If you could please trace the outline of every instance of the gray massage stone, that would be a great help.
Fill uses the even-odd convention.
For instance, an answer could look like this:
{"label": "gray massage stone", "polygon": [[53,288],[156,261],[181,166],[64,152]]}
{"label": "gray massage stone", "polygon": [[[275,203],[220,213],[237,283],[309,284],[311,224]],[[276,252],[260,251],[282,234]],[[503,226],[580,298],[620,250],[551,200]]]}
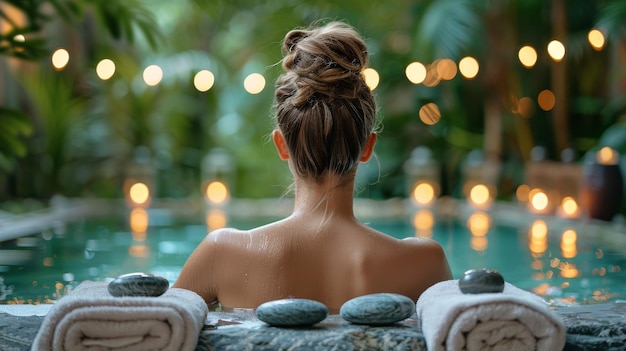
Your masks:
{"label": "gray massage stone", "polygon": [[372,325],[388,325],[399,322],[412,316],[415,311],[415,303],[409,298],[403,295],[392,293],[377,293],[357,297],[345,302],[340,309],[340,316],[344,319],[355,324]]}
{"label": "gray massage stone", "polygon": [[327,317],[328,313],[328,308],[323,304],[317,301],[306,299],[291,298],[287,299],[283,299],[266,302],[258,306],[256,310],[256,315],[258,319],[273,326],[284,327],[299,327],[312,325],[321,321]]}
{"label": "gray massage stone", "polygon": [[466,271],[463,276],[459,280],[459,289],[465,294],[497,293],[501,293],[504,289],[504,280],[501,274],[497,270],[481,268],[483,269],[474,269]]}
{"label": "gray massage stone", "polygon": [[119,276],[108,284],[108,290],[110,294],[117,297],[128,296],[133,296],[137,297],[141,296],[146,297],[156,297],[162,295],[169,287],[169,282],[165,278],[151,274],[141,273],[130,273]]}

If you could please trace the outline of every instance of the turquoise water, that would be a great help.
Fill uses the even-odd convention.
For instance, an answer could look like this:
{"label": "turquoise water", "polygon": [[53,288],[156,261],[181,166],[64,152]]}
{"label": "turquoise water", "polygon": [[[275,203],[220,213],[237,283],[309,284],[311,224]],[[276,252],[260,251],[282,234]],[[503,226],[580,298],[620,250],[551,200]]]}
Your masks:
{"label": "turquoise water", "polygon": [[[415,226],[413,218],[363,220],[369,225],[398,238],[417,236],[431,237],[440,243],[445,250],[455,278],[459,278],[466,269],[486,267],[499,270],[506,280],[524,289],[534,291],[553,304],[574,304],[604,302],[626,298],[626,251],[621,247],[596,240],[589,240],[589,227],[583,224],[553,225],[542,219],[531,218],[516,225],[502,223],[483,213],[461,219],[437,219],[427,212],[420,212],[419,225]],[[68,224],[59,222],[50,229],[27,237],[0,243],[0,303],[38,303],[58,299],[83,280],[107,280],[126,273],[139,271],[158,274],[174,282],[187,257],[209,230],[204,218],[180,220],[159,209],[135,214],[131,223],[130,212],[126,217],[86,219]],[[212,227],[225,225],[246,229],[266,223],[272,219],[254,219],[230,218],[218,211],[212,218]]]}

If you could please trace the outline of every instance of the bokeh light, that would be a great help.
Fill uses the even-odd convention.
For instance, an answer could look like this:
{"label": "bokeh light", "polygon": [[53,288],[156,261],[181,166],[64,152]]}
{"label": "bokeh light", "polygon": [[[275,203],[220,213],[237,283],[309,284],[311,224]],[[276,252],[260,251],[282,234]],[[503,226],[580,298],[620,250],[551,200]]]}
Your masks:
{"label": "bokeh light", "polygon": [[561,206],[562,214],[567,217],[574,217],[578,213],[579,209],[578,205],[576,201],[573,197],[569,196],[567,196],[562,199]]}
{"label": "bokeh light", "polygon": [[418,62],[412,62],[406,67],[405,72],[406,76],[411,83],[415,84],[419,84],[423,82],[426,77],[427,72],[426,68],[422,63]]}
{"label": "bokeh light", "polygon": [[536,51],[533,47],[529,46],[523,46],[518,52],[518,57],[522,65],[527,68],[533,68],[537,61],[537,53]]}
{"label": "bokeh light", "polygon": [[516,197],[518,201],[524,203],[528,201],[529,197],[530,187],[526,184],[520,184],[516,190]]}
{"label": "bokeh light", "polygon": [[244,79],[244,88],[248,93],[253,94],[258,94],[263,91],[265,87],[266,81],[264,77],[259,73],[253,73],[249,75]]}
{"label": "bokeh light", "polygon": [[378,72],[375,69],[371,68],[365,68],[362,72],[366,83],[370,89],[371,91],[375,90],[378,85],[380,81],[380,77]]}
{"label": "bokeh light", "polygon": [[194,86],[197,90],[201,92],[205,92],[209,90],[213,87],[215,79],[214,75],[211,71],[207,70],[201,70],[195,74],[194,79]]}
{"label": "bokeh light", "polygon": [[227,186],[224,182],[220,181],[211,181],[207,185],[205,194],[206,198],[209,202],[213,204],[218,205],[225,203],[228,199],[229,195],[229,191]]}
{"label": "bokeh light", "polygon": [[459,70],[462,76],[468,79],[473,79],[478,75],[479,71],[479,64],[477,60],[470,56],[462,58],[459,62]]}
{"label": "bokeh light", "polygon": [[549,199],[546,193],[542,190],[537,188],[531,190],[529,194],[529,198],[531,207],[535,210],[540,212],[545,211],[548,207],[549,203]]}
{"label": "bokeh light", "polygon": [[548,44],[547,49],[549,55],[552,59],[553,61],[558,62],[562,61],[565,56],[565,47],[563,43],[557,40],[553,40]]}
{"label": "bokeh light", "polygon": [[151,65],[147,67],[146,67],[143,72],[143,79],[145,83],[149,86],[154,86],[158,85],[161,81],[163,77],[163,72],[161,68],[157,65]]}
{"label": "bokeh light", "polygon": [[146,184],[141,182],[136,183],[132,184],[129,190],[129,197],[132,202],[137,205],[141,205],[146,204],[150,196],[150,192],[149,188]]}
{"label": "bokeh light", "polygon": [[434,103],[428,103],[421,107],[419,111],[419,117],[422,122],[428,125],[434,125],[439,121],[441,117],[441,113],[438,106]]}
{"label": "bokeh light", "polygon": [[483,184],[477,184],[472,186],[469,192],[469,199],[472,204],[479,207],[483,207],[489,205],[491,198],[489,187]]}
{"label": "bokeh light", "polygon": [[110,59],[103,59],[97,64],[96,69],[96,73],[101,80],[107,80],[111,78],[114,74],[116,69],[115,63]]}
{"label": "bokeh light", "polygon": [[457,67],[454,61],[450,59],[443,59],[437,62],[436,69],[437,73],[442,80],[452,80],[456,76],[457,72]]}
{"label": "bokeh light", "polygon": [[534,102],[531,98],[527,97],[522,97],[524,98],[519,99],[517,105],[517,111],[519,115],[526,118],[530,118],[533,115],[535,107],[535,103]]}
{"label": "bokeh light", "polygon": [[549,90],[542,90],[538,95],[538,103],[541,109],[545,111],[549,111],[553,109],[556,103],[556,98],[553,92]]}
{"label": "bokeh light", "polygon": [[414,187],[412,194],[412,198],[416,204],[421,205],[428,205],[432,203],[435,199],[437,195],[435,186],[428,182],[418,182]]}
{"label": "bokeh light", "polygon": [[588,36],[588,40],[593,49],[597,51],[601,51],[604,47],[606,41],[605,38],[604,34],[600,31],[596,29],[593,29],[589,31]]}
{"label": "bokeh light", "polygon": [[597,162],[603,165],[613,165],[617,164],[618,160],[618,155],[616,151],[610,147],[606,146],[604,146],[597,152],[596,157]]}
{"label": "bokeh light", "polygon": [[442,79],[439,75],[437,71],[437,67],[438,61],[436,61],[426,67],[426,76],[422,84],[427,87],[434,87],[438,85],[441,81]]}
{"label": "bokeh light", "polygon": [[68,65],[70,58],[69,52],[66,49],[60,48],[53,52],[51,59],[52,63],[52,64],[55,70],[60,71],[62,70]]}

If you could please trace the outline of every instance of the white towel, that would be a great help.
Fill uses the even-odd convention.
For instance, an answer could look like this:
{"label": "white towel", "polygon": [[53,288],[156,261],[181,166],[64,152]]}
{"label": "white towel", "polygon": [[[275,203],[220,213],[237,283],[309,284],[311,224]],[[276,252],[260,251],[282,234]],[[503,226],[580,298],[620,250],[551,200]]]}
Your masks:
{"label": "white towel", "polygon": [[523,350],[554,351],[561,351],[565,344],[565,327],[561,318],[538,296],[507,283],[502,293],[464,294],[460,291],[457,280],[451,280],[434,284],[421,295],[416,304],[416,309],[429,351],[519,351]]}
{"label": "white towel", "polygon": [[208,311],[207,305],[201,297],[192,291],[172,287],[159,297],[114,297],[109,294],[105,282],[84,281],[72,293],[58,300],[45,317],[32,346],[32,351],[91,350],[114,350],[119,351],[142,350],[155,350],[190,351],[195,349],[199,334],[204,324]]}

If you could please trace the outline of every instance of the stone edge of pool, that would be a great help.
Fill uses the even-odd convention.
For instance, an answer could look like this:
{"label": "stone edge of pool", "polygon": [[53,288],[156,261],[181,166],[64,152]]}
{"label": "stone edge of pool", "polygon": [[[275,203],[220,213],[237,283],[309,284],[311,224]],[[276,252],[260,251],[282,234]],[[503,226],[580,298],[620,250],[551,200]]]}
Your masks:
{"label": "stone edge of pool", "polygon": [[[323,321],[310,328],[279,328],[271,327],[251,317],[249,312],[244,316],[239,313],[210,312],[205,322],[205,327],[200,334],[196,350],[229,349],[238,345],[263,345],[265,350],[292,349],[318,347],[329,342],[334,346],[341,345],[343,350],[357,350],[365,344],[373,350],[426,350],[426,346],[419,322],[414,316],[393,326],[381,327],[358,326],[342,320],[338,315],[330,315]],[[626,347],[626,302],[561,307],[554,309],[563,319],[567,328],[565,351],[582,350],[601,350],[605,351],[622,350]],[[51,305],[0,305],[0,341],[12,342],[15,350],[28,350],[30,345]]]}

